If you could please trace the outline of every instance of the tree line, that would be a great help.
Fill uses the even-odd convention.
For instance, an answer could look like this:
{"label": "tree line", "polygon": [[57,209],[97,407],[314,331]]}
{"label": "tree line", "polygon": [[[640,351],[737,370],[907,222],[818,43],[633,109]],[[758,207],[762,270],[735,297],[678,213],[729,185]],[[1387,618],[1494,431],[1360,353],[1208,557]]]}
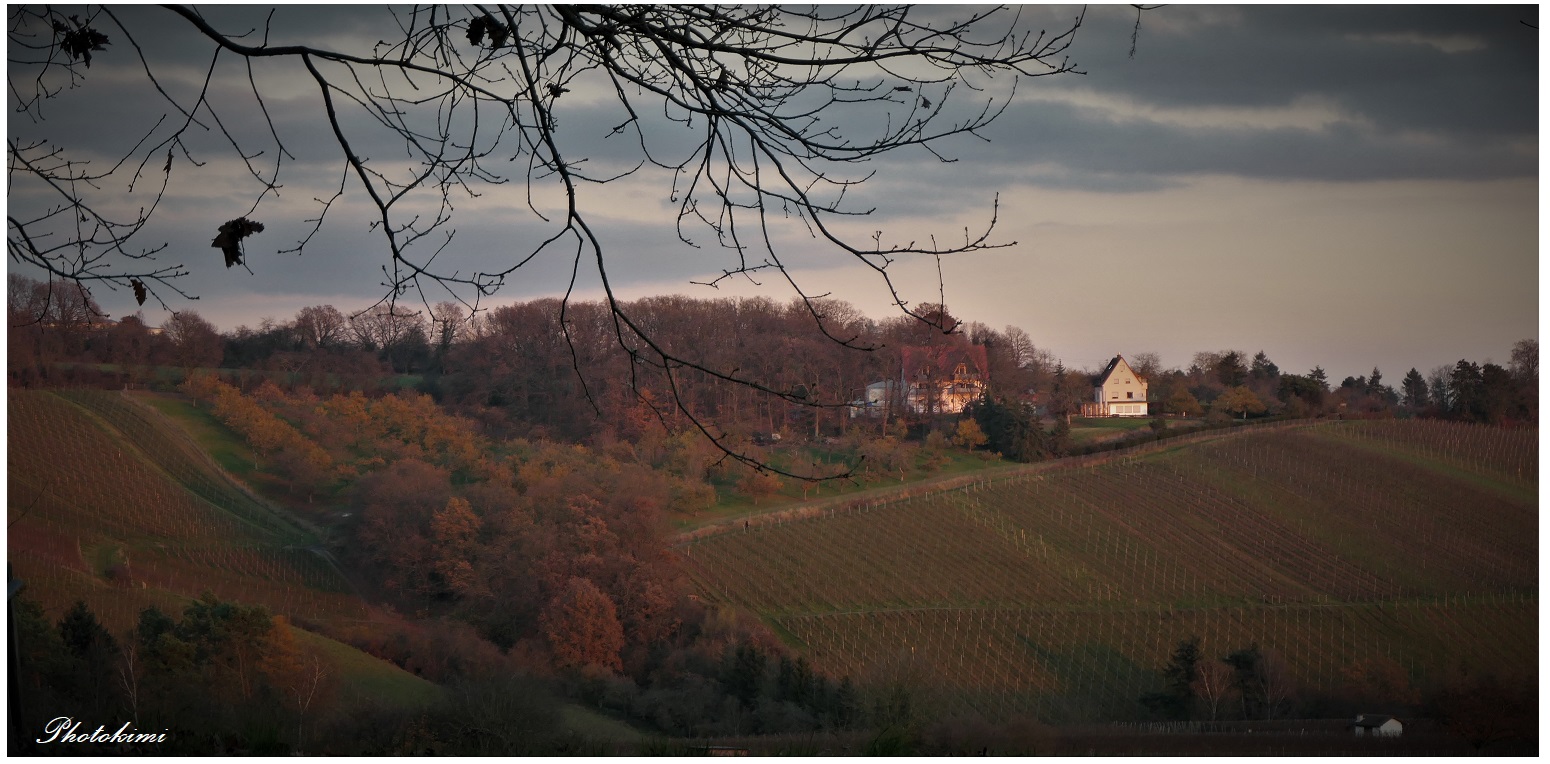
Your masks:
{"label": "tree line", "polygon": [[1314,696],[1298,687],[1283,659],[1274,651],[1254,643],[1217,657],[1206,652],[1198,635],[1179,641],[1160,674],[1162,689],[1144,694],[1137,700],[1156,720],[1181,721],[1269,720],[1291,718],[1355,718],[1357,714],[1384,714],[1407,720],[1419,718],[1435,719],[1479,750],[1494,742],[1529,739],[1536,735],[1537,705],[1534,682],[1486,671],[1454,669],[1420,687],[1401,664],[1384,656],[1348,663],[1342,670],[1342,681],[1331,693]]}
{"label": "tree line", "polygon": [[1513,344],[1508,366],[1462,359],[1452,366],[1437,366],[1424,375],[1413,367],[1403,377],[1398,390],[1386,382],[1382,371],[1375,367],[1369,375],[1348,376],[1334,385],[1320,365],[1303,374],[1284,373],[1262,350],[1252,356],[1236,350],[1196,353],[1187,368],[1164,369],[1155,353],[1139,353],[1130,361],[1133,368],[1150,382],[1149,398],[1165,415],[1245,417],[1254,415],[1378,417],[1413,416],[1506,425],[1537,424],[1537,339],[1526,339]]}
{"label": "tree line", "polygon": [[[678,296],[651,297],[625,304],[638,326],[666,351],[757,384],[750,387],[701,370],[677,370],[673,379],[629,362],[644,337],[626,338],[623,354],[608,310],[601,303],[571,302],[561,324],[559,300],[544,299],[498,307],[471,317],[457,303],[441,303],[424,312],[407,312],[380,305],[349,315],[330,305],[305,307],[289,320],[271,320],[223,333],[192,310],[175,314],[160,327],[148,327],[134,315],[106,324],[94,304],[78,291],[12,275],[10,281],[12,383],[37,383],[57,361],[92,361],[130,369],[153,366],[260,370],[286,385],[322,390],[365,389],[388,375],[412,375],[434,399],[512,433],[586,441],[600,434],[632,440],[655,419],[670,429],[687,427],[686,415],[713,426],[714,434],[772,432],[844,435],[857,426],[883,437],[898,419],[920,438],[940,427],[896,401],[883,422],[855,418],[849,407],[872,382],[901,379],[901,351],[907,347],[978,346],[985,350],[988,399],[1014,409],[1027,403],[1035,417],[1070,420],[1091,397],[1096,371],[1070,369],[1016,325],[998,331],[978,322],[960,322],[943,306],[926,306],[931,322],[902,317],[874,321],[840,300],[776,302],[766,298],[700,300]],[[1514,344],[1506,366],[1465,360],[1424,373],[1412,367],[1394,388],[1381,370],[1333,383],[1318,365],[1302,375],[1283,371],[1262,350],[1252,355],[1236,350],[1198,352],[1184,367],[1166,368],[1156,353],[1139,352],[1127,360],[1148,382],[1153,413],[1175,416],[1427,416],[1510,425],[1537,420],[1537,339]],[[808,331],[816,305],[828,335]],[[1059,437],[1052,448],[1015,450],[1059,452]]]}

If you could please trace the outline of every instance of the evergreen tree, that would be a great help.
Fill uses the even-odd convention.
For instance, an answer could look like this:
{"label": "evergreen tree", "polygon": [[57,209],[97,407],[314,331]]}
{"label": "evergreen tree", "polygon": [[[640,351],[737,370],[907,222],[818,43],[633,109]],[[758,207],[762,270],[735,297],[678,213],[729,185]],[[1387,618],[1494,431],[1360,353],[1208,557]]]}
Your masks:
{"label": "evergreen tree", "polygon": [[1482,372],[1479,366],[1464,359],[1460,359],[1452,370],[1449,382],[1449,389],[1452,401],[1448,412],[1458,418],[1475,421],[1483,420],[1484,409]]}
{"label": "evergreen tree", "polygon": [[1067,419],[1062,418],[1056,420],[1048,434],[1045,447],[1050,455],[1063,455],[1069,453],[1071,445],[1070,438],[1071,427]]}
{"label": "evergreen tree", "polygon": [[833,708],[833,719],[834,727],[838,729],[849,729],[858,722],[859,695],[852,681],[848,675],[843,677],[835,693]]}
{"label": "evergreen tree", "polygon": [[1249,371],[1244,365],[1242,355],[1236,351],[1229,351],[1222,355],[1214,370],[1218,380],[1223,386],[1231,388],[1242,385],[1248,377]]}
{"label": "evergreen tree", "polygon": [[1402,381],[1403,399],[1404,405],[1413,409],[1425,408],[1429,404],[1429,399],[1426,381],[1414,366],[1406,375]]}
{"label": "evergreen tree", "polygon": [[1253,358],[1250,369],[1250,377],[1257,380],[1275,381],[1280,375],[1278,367],[1268,357],[1262,349]]}
{"label": "evergreen tree", "polygon": [[1195,636],[1178,644],[1163,672],[1166,687],[1163,691],[1142,696],[1141,701],[1144,705],[1168,719],[1181,721],[1190,719],[1196,695],[1195,686],[1199,673],[1198,666],[1201,660],[1200,638]]}
{"label": "evergreen tree", "polygon": [[987,447],[1012,461],[1025,462],[1035,461],[1048,455],[1051,449],[1042,429],[1026,405],[993,399],[986,393],[981,399],[973,404],[971,415],[985,436]]}
{"label": "evergreen tree", "polygon": [[756,644],[739,643],[731,653],[723,671],[722,681],[727,693],[737,698],[745,708],[752,708],[756,700],[761,693],[767,657]]}
{"label": "evergreen tree", "polygon": [[60,621],[57,628],[68,659],[62,676],[67,695],[88,704],[86,711],[100,714],[118,712],[119,689],[115,681],[120,655],[118,643],[83,602],[78,600]]}
{"label": "evergreen tree", "polygon": [[1497,424],[1522,416],[1521,408],[1518,404],[1518,387],[1509,371],[1505,368],[1492,363],[1485,363],[1481,370],[1479,421]]}
{"label": "evergreen tree", "polygon": [[1329,389],[1328,381],[1326,373],[1320,366],[1315,366],[1309,373],[1307,377],[1317,385],[1322,392],[1327,393]]}

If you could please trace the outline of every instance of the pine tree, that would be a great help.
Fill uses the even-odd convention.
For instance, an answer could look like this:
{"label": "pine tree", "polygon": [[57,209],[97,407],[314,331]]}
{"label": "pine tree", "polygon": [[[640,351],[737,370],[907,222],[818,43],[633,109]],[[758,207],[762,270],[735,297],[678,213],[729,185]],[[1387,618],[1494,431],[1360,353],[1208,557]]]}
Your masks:
{"label": "pine tree", "polygon": [[1429,400],[1426,381],[1414,366],[1406,375],[1402,381],[1403,399],[1404,405],[1413,409],[1420,409],[1428,406]]}
{"label": "pine tree", "polygon": [[1250,369],[1250,377],[1256,380],[1274,380],[1280,376],[1279,368],[1268,357],[1262,349],[1253,357]]}
{"label": "pine tree", "polygon": [[1199,673],[1198,667],[1201,659],[1200,638],[1196,636],[1179,643],[1162,673],[1165,680],[1165,690],[1144,695],[1139,699],[1143,705],[1171,720],[1188,720],[1191,716],[1196,694],[1195,688]]}

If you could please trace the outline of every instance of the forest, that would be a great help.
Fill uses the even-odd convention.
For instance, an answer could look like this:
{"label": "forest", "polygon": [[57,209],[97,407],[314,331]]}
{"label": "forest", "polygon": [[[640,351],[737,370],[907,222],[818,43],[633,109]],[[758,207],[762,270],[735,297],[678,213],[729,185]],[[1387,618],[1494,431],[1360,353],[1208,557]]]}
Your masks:
{"label": "forest", "polygon": [[[1087,451],[1070,437],[1072,416],[1091,390],[1093,372],[1068,369],[1016,326],[998,331],[971,321],[950,334],[910,318],[873,321],[843,303],[823,303],[824,320],[871,351],[851,351],[812,331],[804,303],[662,297],[630,305],[656,339],[714,369],[740,368],[783,396],[693,371],[667,381],[628,371],[600,306],[572,302],[562,331],[553,300],[513,304],[470,318],[447,304],[422,317],[379,308],[348,315],[328,305],[305,308],[292,319],[222,332],[189,310],[154,328],[131,316],[112,322],[76,293],[12,275],[10,282],[12,422],[25,390],[132,389],[173,399],[221,427],[243,455],[222,465],[312,529],[381,620],[349,621],[206,593],[123,615],[96,614],[84,603],[23,601],[18,612],[26,676],[44,704],[89,702],[78,715],[138,719],[137,729],[176,729],[170,750],[491,753],[580,753],[597,744],[563,731],[553,708],[573,701],[673,740],[812,734],[854,736],[856,750],[949,750],[965,722],[864,673],[820,669],[789,639],[805,622],[771,617],[747,601],[707,595],[702,561],[686,566],[676,545],[679,530],[722,515],[727,504],[840,483],[862,488],[935,475],[957,455],[976,463],[1034,462]],[[1512,368],[1468,363],[1405,377],[1401,395],[1378,372],[1331,387],[1317,368],[1305,375],[1282,374],[1264,353],[1200,352],[1186,369],[1163,369],[1151,352],[1130,357],[1151,388],[1158,426],[1131,435],[1157,437],[1179,423],[1219,427],[1246,420],[1436,418],[1510,426],[1533,422],[1537,345],[1515,347]],[[900,376],[899,347],[983,346],[989,384],[982,399],[959,414],[854,417],[849,403],[871,382]],[[364,715],[338,712],[348,701],[322,653],[297,634],[317,633],[385,660],[452,691],[429,710],[380,709]],[[1185,690],[1174,688],[1069,722],[1176,718]],[[151,449],[120,404],[82,393],[69,399]],[[508,740],[462,721],[475,705],[489,724],[524,724],[547,732]],[[144,586],[150,566],[132,569],[125,554],[102,569],[114,586]],[[490,703],[516,685],[535,701]],[[799,470],[838,480],[813,483],[781,475]],[[13,476],[39,467],[12,456]],[[27,500],[13,480],[12,511]],[[17,438],[13,423],[12,451],[43,435]]]}

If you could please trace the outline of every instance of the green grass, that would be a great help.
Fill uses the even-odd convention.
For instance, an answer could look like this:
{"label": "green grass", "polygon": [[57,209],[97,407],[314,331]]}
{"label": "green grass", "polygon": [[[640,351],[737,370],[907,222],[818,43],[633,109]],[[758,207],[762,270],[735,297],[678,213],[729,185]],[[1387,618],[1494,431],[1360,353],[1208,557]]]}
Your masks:
{"label": "green grass", "polygon": [[[791,508],[808,502],[862,495],[879,490],[893,489],[975,473],[991,471],[1016,465],[995,457],[949,449],[945,454],[949,461],[935,471],[922,469],[918,458],[916,469],[910,470],[901,481],[896,474],[864,480],[859,474],[852,479],[826,481],[815,483],[786,479],[782,490],[772,495],[755,499],[736,490],[736,478],[719,478],[711,481],[718,500],[710,507],[691,516],[676,518],[673,523],[675,529],[680,531],[737,518],[748,517]],[[771,462],[772,466],[785,467],[791,463],[793,456],[808,463],[820,456],[830,464],[838,463],[842,459],[851,462],[847,453],[838,449],[820,449],[809,447],[776,450]]]}
{"label": "green grass", "polygon": [[232,431],[214,417],[207,408],[196,406],[186,399],[168,394],[139,393],[134,396],[171,419],[186,432],[212,458],[226,471],[236,477],[246,479],[254,473],[255,455],[238,434]]}
{"label": "green grass", "polygon": [[420,708],[431,705],[443,697],[443,688],[408,672],[389,662],[369,655],[355,648],[324,636],[292,626],[292,630],[300,646],[316,650],[332,667],[340,684],[341,707],[355,707],[368,701],[394,708]]}
{"label": "green grass", "polygon": [[1072,418],[1070,434],[1072,445],[1083,445],[1120,438],[1131,432],[1149,427],[1152,419],[1147,417],[1105,417],[1101,418]]}
{"label": "green grass", "polygon": [[646,740],[646,734],[627,723],[575,704],[566,704],[557,708],[561,724],[568,730],[589,740],[612,743],[635,744]]}

